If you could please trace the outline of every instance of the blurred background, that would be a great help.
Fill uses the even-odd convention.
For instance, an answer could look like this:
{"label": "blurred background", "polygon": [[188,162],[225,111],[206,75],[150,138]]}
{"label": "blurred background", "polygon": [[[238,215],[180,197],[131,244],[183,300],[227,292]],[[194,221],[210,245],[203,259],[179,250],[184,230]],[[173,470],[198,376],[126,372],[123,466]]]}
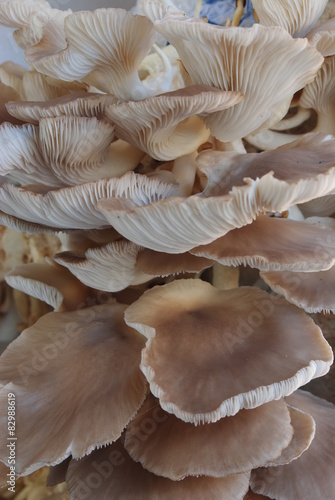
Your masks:
{"label": "blurred background", "polygon": [[[129,9],[135,5],[136,0],[48,0],[52,7],[62,10],[72,9],[73,11],[84,10],[92,10],[103,7],[117,7],[127,9]],[[17,47],[12,35],[12,30],[6,27],[0,26],[0,64],[8,60],[21,64],[26,66],[23,55],[23,51]]]}

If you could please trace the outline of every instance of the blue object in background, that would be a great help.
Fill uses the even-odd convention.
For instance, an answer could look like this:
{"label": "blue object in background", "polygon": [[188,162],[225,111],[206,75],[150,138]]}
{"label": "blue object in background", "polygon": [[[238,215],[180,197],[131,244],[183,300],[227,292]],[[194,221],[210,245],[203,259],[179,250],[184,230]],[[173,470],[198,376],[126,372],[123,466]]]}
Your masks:
{"label": "blue object in background", "polygon": [[[200,12],[200,17],[206,17],[209,23],[219,25],[224,25],[227,19],[228,18],[233,19],[234,13],[236,9],[236,0],[203,0]],[[246,5],[243,16],[239,25],[245,27],[252,26],[255,22],[253,15],[253,6],[251,0],[247,0]]]}

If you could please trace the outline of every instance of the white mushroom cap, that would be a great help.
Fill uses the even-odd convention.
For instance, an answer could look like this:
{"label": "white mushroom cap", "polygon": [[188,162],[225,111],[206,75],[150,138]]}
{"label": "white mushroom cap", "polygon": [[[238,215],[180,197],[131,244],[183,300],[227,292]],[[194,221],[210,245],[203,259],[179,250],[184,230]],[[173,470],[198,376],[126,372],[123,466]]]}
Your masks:
{"label": "white mushroom cap", "polygon": [[310,44],[316,48],[324,57],[329,56],[335,55],[335,18],[333,18],[328,21],[318,26],[308,33],[307,37]]}
{"label": "white mushroom cap", "polygon": [[306,135],[302,140],[274,151],[258,154],[243,154],[228,152],[204,152],[197,157],[198,169],[203,173],[207,186],[201,194],[182,198],[175,198],[145,206],[140,206],[133,201],[122,202],[116,199],[104,200],[99,203],[99,208],[114,228],[126,238],[141,246],[162,252],[175,253],[182,253],[202,244],[206,244],[223,236],[231,230],[251,223],[259,213],[265,210],[282,212],[295,204],[331,193],[335,186],[335,170],[334,165],[335,141],[331,136],[315,135]]}
{"label": "white mushroom cap", "polygon": [[315,80],[306,86],[299,101],[299,105],[304,108],[313,109],[317,112],[318,118],[317,126],[314,130],[319,132],[335,134],[334,112],[335,110],[335,87],[333,78],[335,70],[335,56],[331,56],[326,58],[324,63],[318,72]]}
{"label": "white mushroom cap", "polygon": [[[66,17],[64,27],[67,47],[63,50],[49,54],[38,54],[26,52],[26,61],[41,73],[68,81],[77,80],[82,80],[103,91],[112,93],[122,99],[140,99],[149,95],[154,95],[155,89],[148,88],[141,82],[137,73],[139,65],[150,49],[154,38],[153,24],[143,16],[136,16],[122,9],[99,9],[92,12],[80,12],[72,14]],[[90,26],[89,31],[86,26]]]}
{"label": "white mushroom cap", "polygon": [[303,38],[314,26],[322,14],[329,0],[253,0],[253,6],[256,11],[258,17],[261,24],[267,26],[280,26],[284,28],[293,36]]}
{"label": "white mushroom cap", "polygon": [[[107,198],[118,197],[119,201],[126,198],[130,198],[138,203],[149,203],[174,195],[177,189],[176,185],[163,182],[154,178],[150,178],[143,175],[135,174],[131,172],[120,178],[105,179],[76,186],[45,192],[40,186],[34,190],[21,188],[8,184],[0,186],[0,199],[2,211],[7,215],[1,217],[10,227],[14,226],[23,230],[23,226],[32,231],[34,227],[26,223],[30,223],[60,231],[70,229],[94,229],[106,227],[110,225],[97,208],[98,201]],[[20,227],[19,222],[24,223]]]}
{"label": "white mushroom cap", "polygon": [[243,101],[235,107],[212,114],[206,121],[214,136],[224,141],[236,140],[256,131],[272,118],[278,107],[292,98],[293,94],[313,80],[323,61],[322,56],[303,39],[294,40],[283,28],[269,28],[255,24],[252,28],[229,28],[213,26],[199,19],[187,19],[180,15],[167,13],[166,17],[154,23],[155,29],[166,37],[176,48],[183,64],[189,74],[193,84],[213,86],[222,90],[240,92],[245,95]]}
{"label": "white mushroom cap", "polygon": [[106,114],[115,126],[117,136],[136,146],[158,160],[170,160],[193,152],[210,137],[210,131],[198,116],[204,118],[214,112],[234,106],[242,100],[243,96],[237,93],[229,92],[222,92],[215,88],[202,86],[193,86],[137,102],[119,103],[107,107]]}

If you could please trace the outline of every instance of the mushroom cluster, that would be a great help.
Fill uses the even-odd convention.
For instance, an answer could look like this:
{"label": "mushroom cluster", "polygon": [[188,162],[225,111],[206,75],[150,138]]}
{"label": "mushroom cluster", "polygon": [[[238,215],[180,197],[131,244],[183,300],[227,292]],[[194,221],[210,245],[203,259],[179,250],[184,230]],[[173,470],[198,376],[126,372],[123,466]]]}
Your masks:
{"label": "mushroom cluster", "polygon": [[[0,23],[15,29],[14,40],[24,52],[29,70],[10,62],[0,65],[0,205],[1,303],[2,329],[12,325],[16,338],[0,335],[0,482],[8,499],[16,496],[9,478],[15,476],[20,500],[33,498],[117,500],[121,499],[304,500],[335,498],[335,419],[332,341],[334,337],[335,279],[335,10],[333,1],[319,0],[139,1],[134,12],[111,8],[76,13],[54,9],[44,0],[0,0]],[[15,400],[15,465],[8,459],[9,396]],[[327,400],[319,397],[318,377],[327,381]],[[49,494],[41,482],[47,471],[49,467]]]}

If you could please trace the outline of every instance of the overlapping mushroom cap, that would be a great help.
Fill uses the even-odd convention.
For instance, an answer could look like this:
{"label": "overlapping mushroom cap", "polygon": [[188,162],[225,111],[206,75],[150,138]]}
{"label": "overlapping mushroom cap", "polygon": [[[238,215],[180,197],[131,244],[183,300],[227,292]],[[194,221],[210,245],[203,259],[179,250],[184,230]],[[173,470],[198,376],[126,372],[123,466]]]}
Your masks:
{"label": "overlapping mushroom cap", "polygon": [[[18,474],[28,473],[45,465],[59,463],[71,454],[75,458],[80,458],[96,448],[110,443],[119,438],[124,428],[135,414],[142,403],[146,393],[146,382],[139,369],[140,353],[144,343],[143,337],[125,325],[123,318],[125,306],[115,302],[67,313],[52,313],[42,318],[32,327],[24,332],[7,350],[0,359],[0,377],[2,388],[0,392],[0,403],[2,410],[7,406],[8,392],[14,392],[20,404],[17,408],[16,420],[20,452],[16,465]],[[5,414],[1,411],[0,425],[2,429],[1,461],[6,461],[6,436],[7,422]],[[112,367],[113,375],[105,379]],[[34,438],[34,447],[30,446],[32,434]]]}
{"label": "overlapping mushroom cap", "polygon": [[[304,383],[327,372],[333,360],[331,349],[312,320],[298,309],[255,288],[242,288],[225,291],[220,291],[203,282],[196,280],[180,280],[148,291],[126,311],[125,320],[129,326],[138,329],[148,340],[142,355],[141,367],[150,383],[151,391],[158,397],[163,408],[187,422],[214,422],[225,416],[234,415],[243,408],[250,409],[291,393]],[[175,316],[171,317],[171,310],[175,310]]]}
{"label": "overlapping mushroom cap", "polygon": [[[286,112],[285,103],[292,98],[294,93],[313,80],[323,60],[319,53],[309,46],[307,41],[300,39],[295,40],[282,28],[269,28],[256,24],[249,28],[223,28],[210,25],[199,19],[186,18],[175,10],[162,7],[160,2],[147,1],[144,11],[154,23],[155,29],[166,37],[176,48],[183,64],[194,84],[213,86],[223,90],[240,92],[244,94],[244,100],[234,108],[212,114],[207,122],[212,131],[213,135],[224,141],[239,139],[257,130],[267,122],[273,120],[278,121]],[[283,105],[283,115],[278,117],[275,111]]]}

